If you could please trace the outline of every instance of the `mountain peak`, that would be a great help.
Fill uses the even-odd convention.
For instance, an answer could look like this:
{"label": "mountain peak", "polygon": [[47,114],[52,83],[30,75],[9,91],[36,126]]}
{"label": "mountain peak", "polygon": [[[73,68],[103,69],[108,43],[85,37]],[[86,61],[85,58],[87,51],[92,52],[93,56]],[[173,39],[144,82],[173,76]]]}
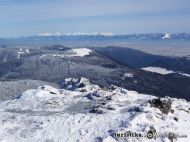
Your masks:
{"label": "mountain peak", "polygon": [[171,34],[167,33],[165,33],[165,35],[161,38],[164,39],[170,39],[171,38]]}

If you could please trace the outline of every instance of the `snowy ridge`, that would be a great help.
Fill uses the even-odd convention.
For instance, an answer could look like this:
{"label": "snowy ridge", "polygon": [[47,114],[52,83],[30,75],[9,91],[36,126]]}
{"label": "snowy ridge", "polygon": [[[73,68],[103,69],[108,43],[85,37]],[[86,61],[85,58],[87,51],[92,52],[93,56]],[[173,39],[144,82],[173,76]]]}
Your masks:
{"label": "snowy ridge", "polygon": [[81,32],[67,33],[55,32],[57,33],[42,33],[35,35],[38,36],[48,37],[51,36],[85,36],[83,35],[92,36],[113,36],[114,34],[110,32],[100,32],[86,33]]}
{"label": "snowy ridge", "polygon": [[[131,138],[127,139],[115,137],[115,133],[120,133],[130,131],[145,134],[153,128],[159,133],[169,132],[186,134],[186,135],[190,134],[190,117],[189,113],[190,103],[182,99],[168,98],[164,98],[155,101],[156,97],[139,93],[114,86],[110,86],[110,88],[102,88],[97,85],[91,84],[89,80],[85,78],[76,79],[74,78],[68,78],[63,82],[62,89],[57,89],[50,86],[42,86],[35,89],[26,91],[19,97],[12,100],[5,101],[0,104],[0,141],[7,142],[31,142],[35,141],[44,142],[72,142],[76,141],[81,142],[115,142],[119,141],[124,142],[128,141],[141,142],[147,141],[147,138]],[[166,141],[170,142],[169,137],[159,137],[155,139],[151,139],[151,141],[160,142]],[[164,112],[163,110],[164,102],[171,101],[171,108]],[[190,137],[186,138],[177,138],[178,141],[188,142]],[[159,105],[153,102],[160,102],[163,106],[159,107],[154,107],[154,105]]]}

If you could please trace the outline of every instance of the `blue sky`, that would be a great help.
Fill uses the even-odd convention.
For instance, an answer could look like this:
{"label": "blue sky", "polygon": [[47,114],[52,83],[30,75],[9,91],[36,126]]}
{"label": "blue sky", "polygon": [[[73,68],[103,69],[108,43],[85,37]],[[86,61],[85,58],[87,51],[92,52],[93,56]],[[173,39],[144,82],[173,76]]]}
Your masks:
{"label": "blue sky", "polygon": [[190,0],[0,0],[0,37],[13,37],[20,36],[33,35],[38,33],[75,32],[83,32],[87,33],[96,32],[112,32],[116,34],[146,33],[165,32],[173,33],[184,32],[190,32]]}

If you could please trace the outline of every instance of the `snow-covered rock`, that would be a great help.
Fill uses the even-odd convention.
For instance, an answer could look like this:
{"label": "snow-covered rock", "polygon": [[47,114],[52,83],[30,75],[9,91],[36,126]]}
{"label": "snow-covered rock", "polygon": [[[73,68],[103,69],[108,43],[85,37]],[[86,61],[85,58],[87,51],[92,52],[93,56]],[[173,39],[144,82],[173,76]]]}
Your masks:
{"label": "snow-covered rock", "polygon": [[65,80],[62,85],[63,88],[69,90],[79,89],[85,87],[87,85],[91,85],[90,80],[85,78],[69,78],[65,79]]}
{"label": "snow-covered rock", "polygon": [[[155,96],[140,94],[134,91],[130,91],[116,86],[112,86],[109,88],[102,88],[96,85],[90,83],[89,79],[83,78],[78,79],[70,78],[64,81],[63,89],[57,89],[47,85],[39,87],[36,89],[29,90],[21,94],[20,97],[0,103],[0,141],[7,142],[31,142],[35,141],[42,142],[72,142],[76,141],[81,142],[115,142],[119,141],[124,142],[124,141],[131,142],[131,141],[138,142],[148,141],[147,132],[155,132],[155,139],[151,139],[151,141],[160,142],[167,141],[169,142],[172,137],[163,137],[164,134],[171,132],[177,134],[190,135],[190,117],[189,113],[190,103],[185,100],[173,98],[163,98],[159,99]],[[125,134],[130,132],[137,133],[143,136],[138,138],[134,137],[128,138],[124,138]],[[162,112],[163,108],[167,107],[164,101],[170,100],[170,108],[167,114]],[[189,142],[190,138],[181,138],[177,137],[177,141]],[[160,100],[158,104],[156,100]],[[162,134],[162,136],[157,137]]]}

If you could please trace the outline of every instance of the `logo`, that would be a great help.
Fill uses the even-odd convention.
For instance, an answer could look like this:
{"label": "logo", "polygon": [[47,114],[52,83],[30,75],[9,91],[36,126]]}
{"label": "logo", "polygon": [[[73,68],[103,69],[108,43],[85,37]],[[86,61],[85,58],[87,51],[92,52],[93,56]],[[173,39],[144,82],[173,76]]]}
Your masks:
{"label": "logo", "polygon": [[150,130],[147,134],[147,137],[148,139],[152,139],[154,137],[154,133],[151,131]]}

